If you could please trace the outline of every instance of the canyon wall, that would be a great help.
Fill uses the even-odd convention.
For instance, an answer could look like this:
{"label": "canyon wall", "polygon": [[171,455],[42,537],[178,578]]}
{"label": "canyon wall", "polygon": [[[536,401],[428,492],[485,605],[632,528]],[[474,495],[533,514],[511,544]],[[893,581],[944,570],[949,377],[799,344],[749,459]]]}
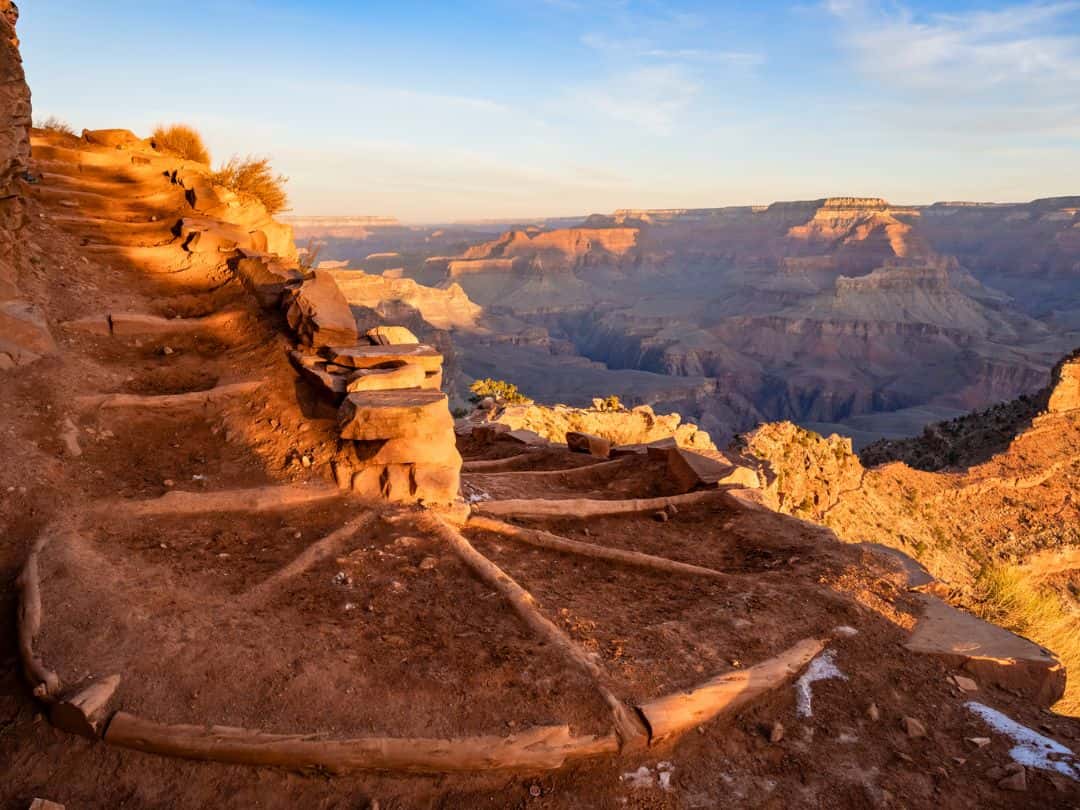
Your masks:
{"label": "canyon wall", "polygon": [[[622,377],[648,393],[640,402],[681,411],[722,440],[763,421],[786,419],[827,432],[840,431],[855,438],[857,447],[875,439],[916,434],[925,423],[1037,390],[1058,356],[1080,342],[1080,207],[1072,197],[1006,206],[943,204],[926,207],[898,206],[879,198],[840,197],[712,209],[623,210],[586,218],[581,226],[516,228],[470,242],[452,253],[446,229],[431,230],[426,254],[416,234],[400,247],[402,274],[448,289],[456,284],[483,309],[488,338],[471,341],[467,366],[487,375],[501,367],[520,375],[512,380],[524,390],[565,397],[570,380],[580,385],[585,376],[604,389],[580,392],[576,405],[591,396],[629,390]],[[391,240],[364,241],[365,248],[398,249]],[[553,385],[552,374],[567,378],[567,385]],[[983,245],[996,245],[1011,263]]]}
{"label": "canyon wall", "polygon": [[[29,291],[22,288],[25,258],[20,247],[19,233],[24,225],[25,214],[22,196],[30,155],[31,97],[25,78],[15,30],[4,14],[0,13],[0,372],[31,362],[55,350],[55,344],[50,334],[41,307],[28,298]],[[0,0],[0,12],[6,12],[11,6],[8,0]]]}

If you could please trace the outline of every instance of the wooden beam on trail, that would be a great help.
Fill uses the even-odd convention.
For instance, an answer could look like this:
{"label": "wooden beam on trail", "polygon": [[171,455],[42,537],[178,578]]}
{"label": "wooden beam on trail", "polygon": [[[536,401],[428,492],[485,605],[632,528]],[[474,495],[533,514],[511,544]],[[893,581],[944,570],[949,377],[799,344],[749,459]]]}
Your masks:
{"label": "wooden beam on trail", "polygon": [[707,577],[719,579],[727,578],[726,574],[716,570],[635,551],[598,545],[574,540],[543,531],[524,528],[481,516],[472,516],[467,523],[469,527],[498,534],[537,547],[569,554],[573,554],[666,573]]}
{"label": "wooden beam on trail", "polygon": [[439,516],[429,512],[420,519],[424,527],[447,542],[466,566],[480,579],[504,597],[528,627],[567,660],[589,676],[611,710],[622,750],[642,749],[648,742],[647,731],[637,714],[614,694],[609,685],[609,679],[594,659],[542,613],[532,595],[474,547],[464,536]]}
{"label": "wooden beam on trail", "polygon": [[121,680],[120,674],[115,674],[94,682],[73,696],[59,701],[53,705],[50,714],[50,722],[55,726],[65,731],[96,739],[101,736],[107,717],[107,707]]}
{"label": "wooden beam on trail", "polygon": [[694,504],[725,501],[728,496],[725,490],[706,490],[674,496],[626,500],[573,499],[516,499],[481,501],[473,504],[473,510],[480,514],[502,517],[515,517],[525,519],[575,519],[611,516],[658,511],[672,505],[679,507]]}
{"label": "wooden beam on trail", "polygon": [[722,714],[736,710],[765,693],[791,681],[825,646],[826,641],[812,638],[802,640],[778,655],[754,666],[721,675],[689,690],[661,697],[639,706],[639,710],[649,725],[651,744],[676,737]]}
{"label": "wooden beam on trail", "polygon": [[46,702],[51,702],[61,687],[59,676],[47,668],[34,652],[34,641],[41,629],[43,614],[38,560],[41,552],[49,540],[49,534],[42,534],[35,542],[16,581],[18,595],[17,620],[17,641],[25,677],[32,687],[35,696]]}
{"label": "wooden beam on trail", "polygon": [[173,490],[158,498],[146,500],[128,500],[112,501],[102,505],[97,511],[106,515],[117,513],[139,516],[188,515],[218,512],[246,512],[255,513],[282,510],[343,497],[342,490],[326,482],[312,482],[304,485],[273,485],[259,488],[224,490],[213,492],[193,492]]}
{"label": "wooden beam on trail", "polygon": [[484,736],[437,739],[378,737],[327,741],[324,734],[274,734],[234,727],[195,725],[165,725],[146,720],[126,712],[117,712],[105,733],[105,743],[137,750],[192,759],[308,771],[317,769],[337,773],[364,770],[423,772],[457,772],[501,770],[542,771],[559,769],[567,760],[617,753],[618,741],[614,735],[602,737],[574,737],[566,725],[531,728],[506,737]]}
{"label": "wooden beam on trail", "polygon": [[296,557],[269,577],[252,588],[243,596],[244,600],[257,600],[289,580],[298,576],[323,561],[340,553],[350,539],[371,526],[380,516],[379,512],[373,511],[351,519],[335,531],[308,546]]}

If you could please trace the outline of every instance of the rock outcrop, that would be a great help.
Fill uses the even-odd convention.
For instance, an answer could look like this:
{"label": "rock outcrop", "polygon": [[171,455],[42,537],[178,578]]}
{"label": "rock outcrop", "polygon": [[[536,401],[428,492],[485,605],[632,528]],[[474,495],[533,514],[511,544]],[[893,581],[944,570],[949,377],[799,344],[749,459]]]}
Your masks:
{"label": "rock outcrop", "polygon": [[1053,370],[1052,375],[1051,389],[1047,401],[1047,412],[1057,414],[1066,413],[1080,408],[1080,349],[1058,363]]}
{"label": "rock outcrop", "polygon": [[294,330],[305,345],[316,347],[335,345],[346,346],[356,342],[358,335],[357,326],[347,302],[332,277],[326,271],[316,270],[310,277],[285,293],[283,304],[289,326]]}
{"label": "rock outcrop", "polygon": [[[18,234],[24,223],[23,186],[30,156],[31,96],[25,78],[16,33],[6,14],[0,14],[0,372],[28,363],[54,351],[56,347],[41,307],[25,297],[25,291],[20,290],[19,276],[23,258]],[[6,11],[12,4],[7,0],[0,0],[0,11]]]}
{"label": "rock outcrop", "polygon": [[683,422],[680,414],[656,414],[650,406],[641,406],[630,409],[611,409],[600,407],[580,409],[559,405],[549,407],[530,403],[518,405],[505,405],[490,411],[478,411],[474,414],[479,424],[498,423],[512,430],[530,431],[549,441],[560,443],[565,442],[568,433],[586,434],[603,439],[615,445],[642,445],[673,437],[679,446],[692,449],[716,450],[709,436],[695,425]]}
{"label": "rock outcrop", "polygon": [[462,288],[456,284],[452,284],[443,289],[424,286],[411,279],[369,274],[359,270],[334,269],[327,272],[333,277],[349,304],[382,311],[397,303],[417,311],[426,322],[436,329],[457,330],[477,328],[482,309],[470,300]]}
{"label": "rock outcrop", "polygon": [[[638,229],[623,227],[573,228],[548,231],[509,231],[496,240],[474,246],[465,251],[462,260],[451,265],[452,273],[456,263],[458,275],[465,272],[471,262],[505,261],[497,269],[507,269],[520,266],[540,271],[563,271],[589,265],[616,262],[631,255],[637,245]],[[484,269],[496,269],[485,265]]]}

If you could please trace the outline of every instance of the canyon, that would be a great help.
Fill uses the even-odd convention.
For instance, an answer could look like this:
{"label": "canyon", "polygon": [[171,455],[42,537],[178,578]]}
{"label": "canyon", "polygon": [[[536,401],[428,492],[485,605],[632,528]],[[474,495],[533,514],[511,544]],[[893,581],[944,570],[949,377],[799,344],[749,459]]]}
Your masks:
{"label": "canyon", "polygon": [[710,209],[634,210],[505,226],[498,223],[413,226],[298,220],[299,233],[322,244],[321,257],[370,275],[412,278],[421,286],[461,293],[484,311],[473,326],[456,325],[452,340],[464,379],[489,376],[495,367],[537,401],[584,406],[593,395],[615,394],[626,402],[679,412],[722,440],[770,420],[790,420],[815,430],[840,432],[863,444],[917,434],[925,424],[1039,389],[1055,360],[1080,342],[1080,198],[1056,198],[1016,204],[941,203],[900,207],[878,198],[852,197]]}
{"label": "canyon", "polygon": [[[33,126],[11,0],[0,0],[0,544],[1,756],[0,805],[37,810],[104,807],[547,808],[804,807],[1076,807],[1080,791],[1080,688],[1066,676],[1080,666],[1077,493],[1080,482],[1080,370],[1073,291],[1076,207],[1067,199],[1009,207],[951,205],[936,211],[859,197],[715,210],[628,210],[577,219],[416,227],[377,217],[279,218],[281,179],[259,194],[155,134]],[[871,438],[994,399],[998,404],[855,450],[851,437],[820,435],[767,414],[832,423]]]}

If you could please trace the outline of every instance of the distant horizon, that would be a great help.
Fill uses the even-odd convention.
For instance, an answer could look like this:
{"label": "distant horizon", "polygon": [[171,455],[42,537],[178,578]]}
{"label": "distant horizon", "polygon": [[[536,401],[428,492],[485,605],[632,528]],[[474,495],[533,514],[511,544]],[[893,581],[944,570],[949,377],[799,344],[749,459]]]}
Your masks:
{"label": "distant horizon", "polygon": [[699,206],[620,206],[610,211],[591,211],[587,213],[550,214],[526,216],[500,217],[481,217],[451,220],[408,220],[391,214],[323,213],[314,214],[300,213],[290,210],[282,213],[276,218],[286,221],[300,219],[380,219],[393,220],[404,226],[423,226],[489,224],[512,224],[533,221],[572,219],[585,219],[592,216],[606,216],[622,210],[650,212],[672,210],[697,211],[736,208],[762,208],[781,203],[811,203],[823,200],[845,198],[882,198],[892,207],[928,208],[937,205],[964,205],[997,206],[1027,205],[1046,200],[1080,197],[1080,191],[1074,194],[1066,194],[1022,200],[981,200],[956,198],[936,200],[929,202],[898,202],[874,195],[827,195],[803,199],[778,199],[763,203],[739,203],[727,205]]}
{"label": "distant horizon", "polygon": [[[236,4],[189,0],[178,18],[173,2],[124,0],[103,4],[55,0],[25,7],[18,28],[37,120],[56,115],[78,128],[123,127],[147,135],[155,125],[185,121],[201,130],[218,163],[234,154],[264,154],[288,178],[293,211],[376,210],[411,223],[532,219],[538,211],[611,211],[637,199],[653,209],[723,207],[754,198],[808,200],[828,188],[867,188],[892,201],[942,199],[1005,202],[1063,196],[1080,187],[1080,0],[764,0],[756,4],[686,0],[469,0],[451,4],[277,0]],[[175,34],[188,21],[200,21],[198,36]]]}

